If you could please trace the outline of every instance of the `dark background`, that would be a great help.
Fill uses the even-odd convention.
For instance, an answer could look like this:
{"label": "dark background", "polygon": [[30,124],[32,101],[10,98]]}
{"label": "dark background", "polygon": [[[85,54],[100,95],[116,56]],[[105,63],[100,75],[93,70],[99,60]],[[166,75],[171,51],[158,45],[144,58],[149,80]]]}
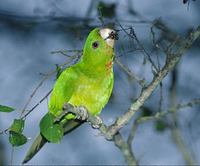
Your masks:
{"label": "dark background", "polygon": [[[3,130],[11,124],[14,118],[18,118],[21,110],[33,90],[43,77],[38,73],[46,73],[55,70],[55,64],[60,64],[69,59],[59,55],[51,54],[51,51],[66,49],[82,49],[87,35],[93,28],[103,26],[98,17],[97,5],[100,1],[80,0],[76,1],[62,0],[0,0],[0,104],[14,107],[17,111],[8,114],[4,113],[0,113],[0,130]],[[105,19],[105,23],[115,23],[117,29],[121,28],[116,23],[116,18],[123,27],[133,27],[137,36],[149,53],[153,55],[155,52],[152,47],[152,36],[150,31],[151,21],[159,18],[174,31],[182,36],[186,36],[190,30],[196,28],[200,22],[200,0],[190,1],[189,5],[184,3],[180,0],[170,0],[166,1],[154,0],[132,0],[113,1],[104,1],[108,4],[115,4],[114,8],[116,12],[111,12],[112,18]],[[99,131],[92,129],[88,124],[84,124],[79,128],[63,138],[61,144],[47,144],[28,164],[126,164],[121,153],[112,142],[106,141],[103,137],[99,135]],[[157,130],[154,121],[150,121],[140,125],[137,131],[132,145],[136,158],[140,164],[185,164],[182,156],[173,141],[169,129]],[[195,98],[199,98],[200,92],[199,87],[200,83],[199,68],[200,59],[199,54],[200,43],[198,41],[193,48],[183,57],[177,68],[178,73],[177,78],[177,103],[187,102]],[[130,80],[116,64],[114,67],[115,75],[115,82],[113,94],[109,102],[106,106],[101,115],[102,118],[106,124],[111,124],[115,119],[128,109],[130,105],[138,95],[140,91],[138,84],[134,80]],[[138,75],[147,81],[151,81],[152,75],[151,66],[148,62],[144,65],[144,60],[142,51],[136,49],[134,41],[130,40],[124,32],[119,32],[119,39],[116,44],[116,55],[121,61]],[[200,121],[199,106],[185,109],[178,114],[179,125],[185,144],[189,149],[196,160],[200,164],[200,130],[199,125]],[[44,101],[26,120],[25,131],[25,135],[30,138],[34,138],[39,131],[39,122],[41,118],[48,110],[47,105],[47,101]],[[8,141],[8,135],[4,134],[0,136],[0,150],[2,151],[1,160],[6,164],[10,164],[11,154],[11,146]],[[51,88],[55,81],[55,77],[53,77],[45,82],[33,99],[29,109],[35,103],[39,101]],[[171,76],[170,74],[163,80],[163,98],[162,109],[165,110],[169,107],[169,91]],[[15,164],[20,164],[33,139],[21,147],[15,148],[13,162]],[[159,89],[158,87],[151,97],[145,104],[152,112],[158,111],[159,95]],[[129,125],[122,130],[123,135],[126,137],[129,132]],[[164,54],[158,54],[162,65],[164,61]]]}

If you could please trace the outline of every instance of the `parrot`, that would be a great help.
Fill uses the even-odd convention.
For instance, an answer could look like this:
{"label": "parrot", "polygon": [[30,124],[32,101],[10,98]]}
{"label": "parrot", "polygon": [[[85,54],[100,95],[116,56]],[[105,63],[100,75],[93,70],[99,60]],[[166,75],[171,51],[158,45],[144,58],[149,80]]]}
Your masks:
{"label": "parrot", "polygon": [[[114,55],[114,48],[115,40],[117,40],[117,34],[116,30],[106,27],[93,29],[89,34],[86,40],[83,48],[83,52],[79,62],[74,65],[70,67],[65,69],[60,75],[56,81],[53,88],[48,105],[49,112],[57,117],[62,113],[64,104],[68,103],[74,106],[84,106],[91,115],[94,116],[99,115],[104,107],[107,103],[111,95],[113,87],[114,81],[113,65]],[[33,158],[33,157],[43,146],[48,140],[40,133],[36,138],[32,145],[28,151],[22,163],[26,163]],[[81,125],[84,121],[77,120],[75,116],[71,114],[69,114],[64,117],[63,129],[64,127],[64,134],[67,134],[73,130]]]}

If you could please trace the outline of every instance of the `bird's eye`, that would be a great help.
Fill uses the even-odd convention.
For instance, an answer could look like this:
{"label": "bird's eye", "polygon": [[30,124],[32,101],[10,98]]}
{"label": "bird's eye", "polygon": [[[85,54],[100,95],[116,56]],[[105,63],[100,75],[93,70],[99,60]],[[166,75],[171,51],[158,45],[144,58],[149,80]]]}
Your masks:
{"label": "bird's eye", "polygon": [[97,40],[96,42],[94,42],[93,41],[92,46],[94,49],[98,48],[99,44]]}

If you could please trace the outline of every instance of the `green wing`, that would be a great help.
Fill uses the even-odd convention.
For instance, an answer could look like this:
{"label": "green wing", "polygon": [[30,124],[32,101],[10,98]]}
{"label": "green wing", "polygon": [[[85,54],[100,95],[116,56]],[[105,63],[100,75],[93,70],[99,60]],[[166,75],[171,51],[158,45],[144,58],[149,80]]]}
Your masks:
{"label": "green wing", "polygon": [[75,65],[74,67],[71,67],[63,71],[57,80],[54,86],[51,96],[49,104],[49,110],[53,115],[58,116],[62,111],[63,104],[69,101],[78,84],[77,78],[78,80],[78,75],[75,69]]}

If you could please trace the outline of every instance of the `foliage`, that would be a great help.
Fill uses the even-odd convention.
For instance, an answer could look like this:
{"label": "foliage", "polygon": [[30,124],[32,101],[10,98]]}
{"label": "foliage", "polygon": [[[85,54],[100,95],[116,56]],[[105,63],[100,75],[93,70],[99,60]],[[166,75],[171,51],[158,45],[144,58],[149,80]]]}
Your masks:
{"label": "foliage", "polygon": [[14,119],[14,120],[10,128],[9,129],[9,141],[12,146],[20,146],[26,143],[27,142],[27,138],[22,134],[24,127],[24,120],[20,119]]}
{"label": "foliage", "polygon": [[11,107],[2,105],[0,105],[0,112],[8,112],[6,113],[14,111],[15,109]]}
{"label": "foliage", "polygon": [[48,113],[41,119],[40,124],[40,131],[43,136],[49,141],[55,143],[59,143],[61,140],[63,136],[64,132],[63,127],[59,124],[55,124],[54,122],[55,116],[50,113]]}

